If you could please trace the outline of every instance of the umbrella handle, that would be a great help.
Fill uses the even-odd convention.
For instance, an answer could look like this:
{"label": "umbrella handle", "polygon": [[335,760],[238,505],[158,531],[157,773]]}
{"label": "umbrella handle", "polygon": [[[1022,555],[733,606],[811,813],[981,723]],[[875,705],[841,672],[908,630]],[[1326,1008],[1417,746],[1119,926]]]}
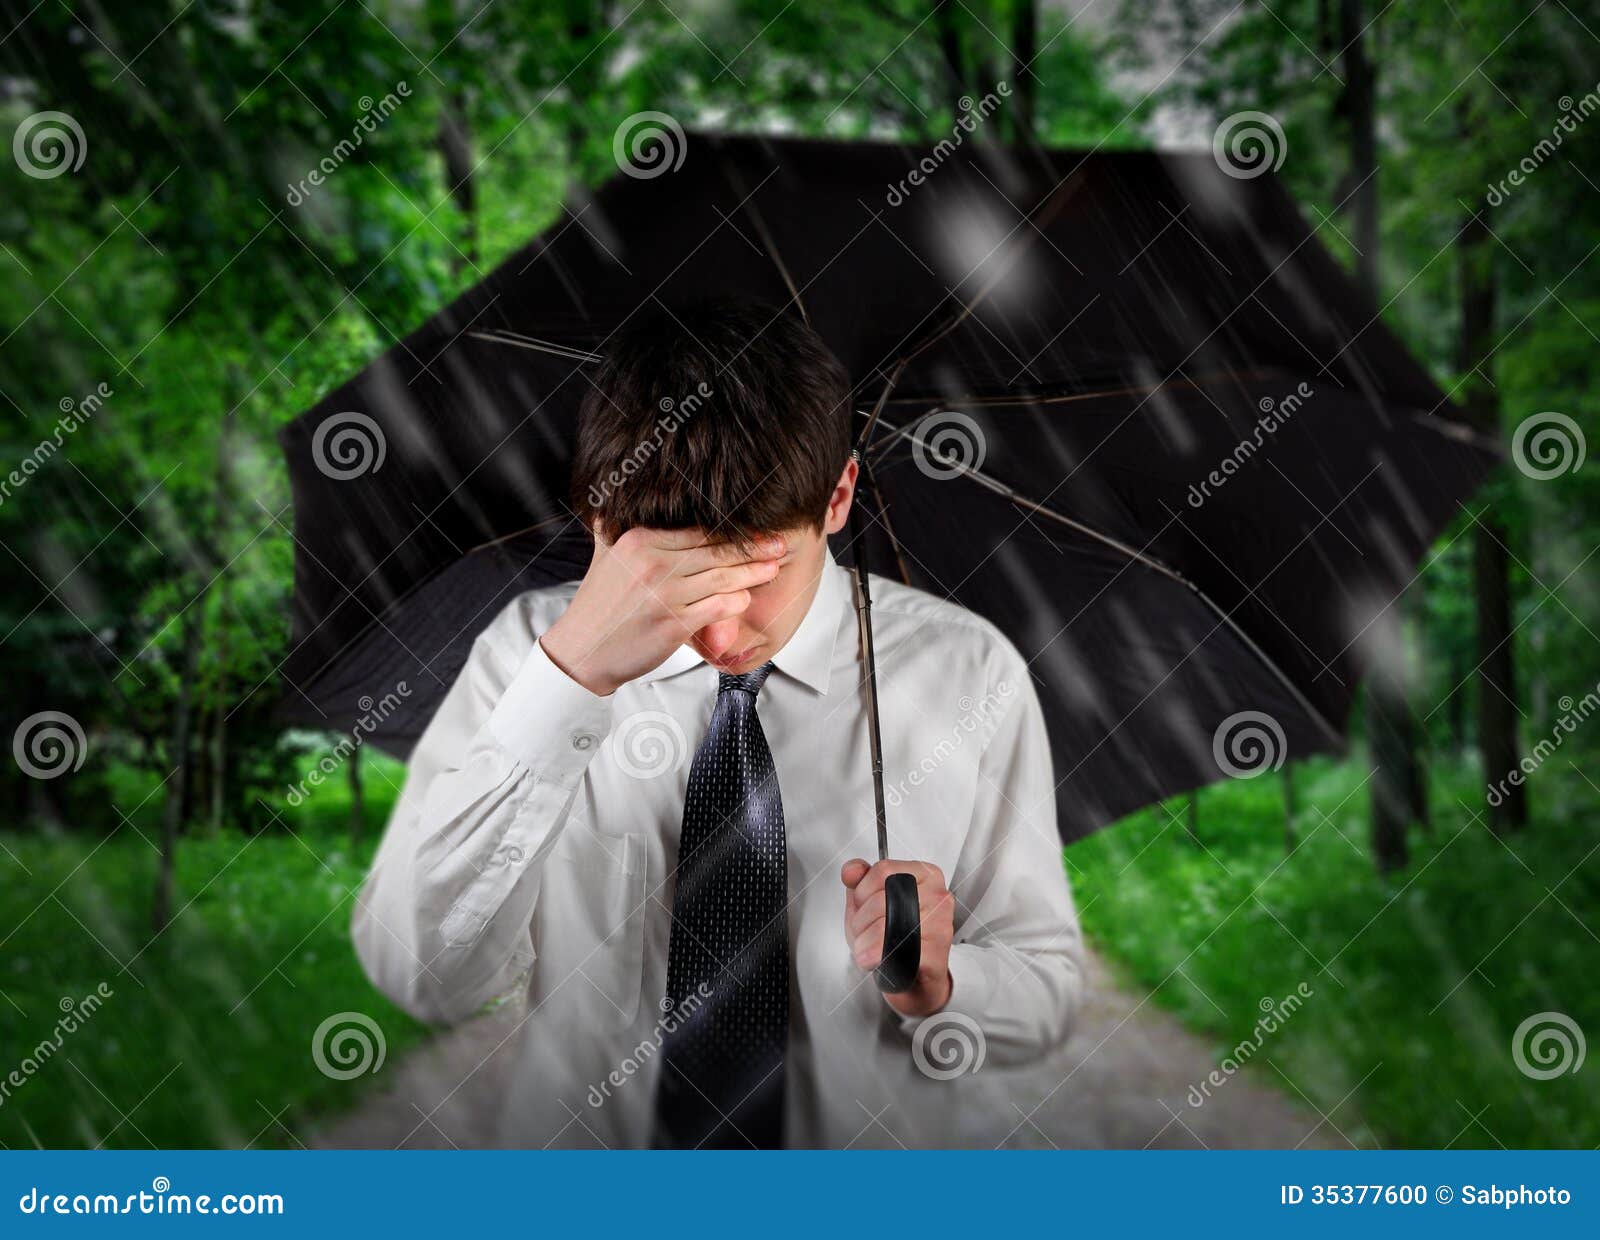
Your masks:
{"label": "umbrella handle", "polygon": [[885,883],[886,916],[882,959],[875,972],[875,979],[881,992],[893,994],[909,990],[916,982],[920,966],[920,918],[917,882],[914,874],[897,873],[888,876]]}

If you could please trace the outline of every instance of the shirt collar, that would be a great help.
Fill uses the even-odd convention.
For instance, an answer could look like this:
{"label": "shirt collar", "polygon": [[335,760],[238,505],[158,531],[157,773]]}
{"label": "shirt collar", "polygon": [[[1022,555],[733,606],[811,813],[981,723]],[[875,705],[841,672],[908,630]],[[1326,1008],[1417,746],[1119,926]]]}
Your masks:
{"label": "shirt collar", "polygon": [[[849,593],[844,579],[848,571],[837,565],[829,549],[825,547],[818,585],[805,616],[792,636],[772,659],[775,668],[821,694],[827,694],[837,640],[848,609]],[[644,681],[655,681],[686,672],[704,664],[703,659],[690,645],[681,646],[658,667],[637,679]]]}

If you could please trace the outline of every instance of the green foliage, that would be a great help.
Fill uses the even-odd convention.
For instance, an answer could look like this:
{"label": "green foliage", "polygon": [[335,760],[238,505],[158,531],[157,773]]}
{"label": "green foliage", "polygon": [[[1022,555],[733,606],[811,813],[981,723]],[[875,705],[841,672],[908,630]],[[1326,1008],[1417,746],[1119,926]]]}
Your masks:
{"label": "green foliage", "polygon": [[1483,791],[1474,771],[1459,767],[1434,771],[1435,832],[1417,843],[1411,869],[1388,880],[1375,875],[1366,843],[1365,763],[1315,762],[1296,768],[1296,849],[1286,856],[1281,782],[1272,776],[1225,782],[1200,793],[1199,846],[1186,838],[1183,803],[1150,808],[1066,851],[1086,933],[1124,965],[1136,988],[1214,1039],[1219,1064],[1241,1041],[1249,1041],[1267,1005],[1307,985],[1312,995],[1278,1029],[1265,1035],[1247,1071],[1329,1117],[1320,1136],[1366,1146],[1497,1148],[1584,1147],[1600,1140],[1600,1091],[1587,1071],[1536,1081],[1519,1072],[1512,1057],[1512,1036],[1526,1017],[1555,1009],[1589,1031],[1600,1026],[1600,998],[1592,984],[1595,942],[1583,919],[1595,906],[1593,798],[1582,775],[1584,757],[1572,752],[1541,773],[1545,814],[1526,833],[1502,843],[1486,831],[1475,809]]}
{"label": "green foliage", "polygon": [[[323,1015],[368,1004],[396,1049],[417,1031],[366,990],[343,937],[348,891],[359,876],[340,779],[288,816],[284,796],[312,759],[275,719],[292,584],[292,510],[274,432],[503,260],[612,171],[617,123],[650,108],[697,126],[936,141],[949,133],[960,98],[1011,86],[1007,108],[974,139],[1103,147],[1147,144],[1174,115],[1198,133],[1236,110],[1272,112],[1288,141],[1281,174],[1333,253],[1353,262],[1342,7],[1315,0],[1131,2],[1112,28],[1038,4],[1037,60],[1018,66],[1012,28],[1025,0],[604,6],[585,0],[516,5],[248,0],[235,5],[5,5],[0,133],[45,108],[72,114],[89,143],[81,171],[41,180],[0,158],[0,453],[38,466],[0,505],[3,733],[37,710],[66,711],[85,727],[91,759],[68,780],[0,779],[12,817],[57,823],[55,834],[6,837],[3,931],[6,1059],[50,1027],[52,1005],[109,977],[117,993],[60,1060],[0,1110],[4,1143],[172,1144],[273,1142],[311,1110],[352,1096],[307,1068],[309,1034]],[[1189,1021],[1232,1046],[1260,1001],[1310,977],[1318,995],[1269,1048],[1291,1085],[1327,1109],[1353,1088],[1359,1140],[1557,1144],[1595,1141],[1593,1096],[1508,1073],[1508,1031],[1527,1013],[1555,1007],[1597,1027],[1580,957],[1591,943],[1594,786],[1562,760],[1537,773],[1534,832],[1503,845],[1474,822],[1484,789],[1458,771],[1477,689],[1471,549],[1475,516],[1490,504],[1510,529],[1516,652],[1530,737],[1600,679],[1592,553],[1600,538],[1600,484],[1593,466],[1541,482],[1509,469],[1446,532],[1418,583],[1425,723],[1436,766],[1437,832],[1392,887],[1371,875],[1354,768],[1318,767],[1302,789],[1301,850],[1280,867],[1275,787],[1259,781],[1203,793],[1201,852],[1154,810],[1069,852],[1088,923],[1102,944]],[[1489,214],[1500,301],[1492,359],[1458,356],[1460,225],[1596,83],[1570,48],[1593,46],[1568,7],[1457,0],[1444,11],[1366,0],[1378,98],[1381,313],[1453,398],[1491,374],[1507,430],[1545,409],[1566,413],[1596,442],[1600,119],[1575,128]],[[173,927],[143,951],[161,815],[181,756],[191,757]],[[368,848],[400,774],[366,755]],[[88,1081],[127,1080],[126,1107],[181,1064],[123,1124]],[[180,700],[193,713],[187,738],[171,727]],[[452,171],[445,134],[465,153]]]}
{"label": "green foliage", "polygon": [[[164,1148],[293,1146],[317,1116],[349,1105],[384,1073],[340,1081],[317,1070],[313,1036],[326,1018],[351,1011],[370,1017],[382,1032],[389,1064],[424,1031],[369,987],[349,947],[348,922],[353,891],[363,875],[371,847],[353,851],[337,832],[221,836],[187,842],[179,855],[177,915],[167,932],[152,940],[147,920],[156,853],[150,834],[129,828],[102,842],[78,835],[0,835],[7,865],[28,878],[0,887],[0,920],[8,929],[0,1062],[27,1074],[0,1104],[0,1143],[9,1148],[49,1147]],[[105,984],[110,995],[54,1047],[62,1014]]]}
{"label": "green foliage", "polygon": [[[287,780],[275,743],[293,556],[290,499],[273,432],[542,230],[573,188],[612,175],[614,130],[633,111],[664,108],[688,123],[933,138],[950,132],[956,93],[979,97],[1002,81],[1036,83],[1040,137],[1079,143],[1139,141],[1137,117],[1105,83],[1092,42],[1046,15],[1036,63],[1022,71],[1007,43],[1012,3],[960,5],[953,70],[921,5],[902,0],[824,9],[745,2],[692,26],[664,6],[642,5],[618,28],[604,8],[575,0],[548,6],[323,6],[278,0],[228,12],[201,6],[174,16],[153,5],[80,19],[64,6],[28,16],[31,38],[0,45],[0,61],[19,84],[0,114],[8,130],[45,106],[70,113],[87,141],[83,173],[36,180],[13,161],[0,166],[0,387],[9,403],[1,446],[13,461],[58,438],[22,491],[0,505],[0,539],[20,585],[0,602],[0,664],[16,687],[5,725],[44,709],[72,714],[106,751],[170,776],[186,753],[193,761],[182,818],[256,828],[271,820],[270,792]],[[122,811],[101,797],[93,768],[71,789],[26,787],[6,768],[21,812],[114,827]],[[96,409],[62,437],[62,409],[100,391]],[[1021,122],[1002,112],[979,139],[1025,136]],[[452,172],[440,138],[448,128],[464,150],[464,168]],[[171,720],[186,694],[191,734],[175,740]],[[146,49],[126,63],[112,48]]]}

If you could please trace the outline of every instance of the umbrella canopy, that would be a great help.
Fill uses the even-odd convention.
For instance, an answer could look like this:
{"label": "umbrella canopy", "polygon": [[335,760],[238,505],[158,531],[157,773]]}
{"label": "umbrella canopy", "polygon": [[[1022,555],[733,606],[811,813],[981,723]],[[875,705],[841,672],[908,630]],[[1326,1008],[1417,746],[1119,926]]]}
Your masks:
{"label": "umbrella canopy", "polygon": [[[994,620],[1030,662],[1052,735],[1063,838],[1074,839],[1145,803],[1267,763],[1339,749],[1358,678],[1381,645],[1372,636],[1435,537],[1498,458],[1362,300],[1271,175],[1242,175],[1207,153],[1026,151],[970,144],[937,147],[692,135],[655,166],[629,168],[362,372],[281,431],[295,499],[295,596],[286,710],[300,722],[363,731],[402,757],[420,734],[478,634],[516,592],[581,576],[590,549],[565,500],[577,408],[609,336],[641,309],[715,292],[798,308],[849,369],[863,416],[864,467],[878,495],[868,533],[872,565]],[[894,651],[878,650],[879,676],[893,680]]]}

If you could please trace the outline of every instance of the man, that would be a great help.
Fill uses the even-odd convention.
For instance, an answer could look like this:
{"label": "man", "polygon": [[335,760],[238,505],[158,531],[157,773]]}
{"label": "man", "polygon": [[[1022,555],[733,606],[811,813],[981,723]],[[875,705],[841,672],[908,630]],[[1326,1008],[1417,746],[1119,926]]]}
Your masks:
{"label": "man", "polygon": [[[581,411],[572,504],[596,541],[583,581],[518,596],[487,627],[414,753],[405,787],[354,913],[355,946],[373,983],[421,1020],[456,1022],[509,990],[525,1002],[502,1130],[507,1144],[702,1147],[995,1144],[1020,1126],[1005,1094],[1006,1065],[1025,1064],[1065,1037],[1081,982],[1080,940],[1057,841],[1050,753],[1027,665],[995,627],[944,599],[886,580],[872,583],[890,836],[898,860],[878,863],[860,657],[849,573],[832,561],[826,537],[845,527],[856,479],[847,377],[821,341],[798,317],[722,302],[643,322],[611,339]],[[917,877],[922,968],[911,990],[884,996],[871,977],[883,947],[885,877],[899,871]]]}

